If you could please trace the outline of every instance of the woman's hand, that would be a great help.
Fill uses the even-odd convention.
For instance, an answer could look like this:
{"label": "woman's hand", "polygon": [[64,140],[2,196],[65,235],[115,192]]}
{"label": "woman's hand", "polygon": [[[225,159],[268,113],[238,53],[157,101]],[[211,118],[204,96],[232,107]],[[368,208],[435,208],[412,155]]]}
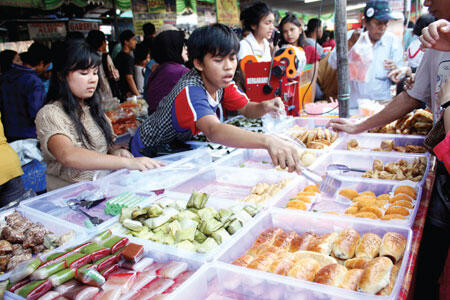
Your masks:
{"label": "woman's hand", "polygon": [[283,170],[287,167],[289,172],[292,172],[301,169],[297,168],[302,165],[299,159],[297,148],[293,145],[288,142],[282,140],[278,138],[272,136],[268,136],[268,142],[266,148],[270,155],[273,163],[276,166],[280,166]]}
{"label": "woman's hand", "polygon": [[262,102],[264,103],[264,111],[271,114],[275,117],[281,114],[284,110],[284,104],[282,101],[280,97],[276,97],[276,98]]}
{"label": "woman's hand", "polygon": [[121,157],[132,158],[134,158],[133,154],[129,151],[125,149],[121,148],[112,150],[110,154],[113,155]]}
{"label": "woman's hand", "polygon": [[445,51],[450,51],[450,23],[446,20],[442,19],[434,22],[429,25],[422,30],[422,35],[420,36],[421,46],[423,48],[431,48],[436,50]]}
{"label": "woman's hand", "polygon": [[138,170],[143,171],[147,170],[161,167],[166,165],[165,163],[146,157],[139,157],[133,158],[135,157],[131,158],[126,158],[128,159],[127,164],[127,168],[131,170]]}

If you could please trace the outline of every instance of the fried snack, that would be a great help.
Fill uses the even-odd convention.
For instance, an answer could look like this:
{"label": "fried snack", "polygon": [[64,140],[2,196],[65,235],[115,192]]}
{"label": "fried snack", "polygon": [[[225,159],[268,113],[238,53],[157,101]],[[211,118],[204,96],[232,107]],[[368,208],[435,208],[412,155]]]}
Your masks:
{"label": "fried snack", "polygon": [[323,149],[331,145],[337,138],[338,134],[329,130],[328,128],[321,128],[307,129],[296,125],[289,130],[288,134],[298,139],[304,143],[308,148],[313,149]]}
{"label": "fried snack", "polygon": [[288,271],[287,275],[295,278],[310,281],[314,280],[316,274],[320,269],[320,265],[315,259],[311,258],[308,258],[304,257],[306,258],[301,258],[296,260],[294,266]]}
{"label": "fried snack", "polygon": [[362,236],[355,252],[356,257],[361,258],[366,258],[371,259],[377,256],[378,255],[380,246],[381,246],[382,240],[377,234],[371,233],[367,233]]}
{"label": "fried snack", "polygon": [[381,218],[383,216],[383,212],[380,208],[376,207],[364,207],[360,209],[360,212],[370,212],[376,215],[378,217],[376,218]]}
{"label": "fried snack", "polygon": [[353,197],[353,202],[357,203],[357,202],[365,200],[376,200],[376,197],[368,195],[361,195],[363,196],[358,196],[354,198]]}
{"label": "fried snack", "polygon": [[320,193],[320,192],[317,185],[309,185],[305,187],[303,191],[304,192],[311,192]]}
{"label": "fried snack", "polygon": [[403,159],[399,160],[401,161],[388,163],[384,167],[382,162],[376,159],[373,164],[373,169],[365,172],[361,177],[368,178],[382,179],[395,180],[410,180],[416,182],[422,180],[424,174],[426,169],[427,163],[427,159],[424,157],[414,159],[414,161],[408,161]]}
{"label": "fried snack", "polygon": [[386,215],[381,218],[381,219],[386,221],[396,219],[406,219],[406,217],[402,215],[396,214],[388,214],[390,215]]}
{"label": "fried snack", "polygon": [[357,196],[358,196],[358,192],[353,189],[350,189],[346,188],[348,189],[343,189],[339,191],[339,195],[340,195],[349,199],[352,200]]}
{"label": "fried snack", "polygon": [[292,209],[303,210],[307,210],[307,206],[306,205],[303,201],[299,200],[290,200],[287,205],[286,208]]}
{"label": "fried snack", "polygon": [[360,212],[354,215],[356,217],[364,218],[377,219],[378,217],[374,213],[370,212]]}
{"label": "fried snack", "polygon": [[409,113],[397,120],[385,126],[370,130],[368,132],[377,133],[385,133],[408,134],[414,134],[427,135],[430,130],[431,130],[433,121],[432,120],[432,115],[429,111],[421,109],[417,109],[415,113]]}
{"label": "fried snack", "polygon": [[406,151],[406,147],[402,146],[396,146],[392,149],[396,152],[405,153]]}
{"label": "fried snack", "polygon": [[301,192],[299,192],[295,195],[298,196],[304,196],[311,197],[316,195],[317,193],[318,192],[303,191]]}
{"label": "fried snack", "polygon": [[400,206],[391,206],[385,211],[385,215],[396,214],[402,215],[405,216],[409,216],[409,214],[410,214],[408,209],[404,207]]}
{"label": "fried snack", "polygon": [[406,152],[409,153],[426,153],[428,151],[424,146],[418,145],[406,145]]}
{"label": "fried snack", "polygon": [[388,203],[388,200],[376,200],[376,206],[382,208]]}
{"label": "fried snack", "polygon": [[409,201],[401,200],[399,200],[395,202],[391,205],[394,206],[400,206],[404,207],[408,209],[413,209],[414,207],[414,205]]}
{"label": "fried snack", "polygon": [[310,196],[302,196],[296,195],[294,198],[297,200],[303,201],[303,202],[307,203],[311,203],[311,199]]}
{"label": "fried snack", "polygon": [[393,203],[399,201],[406,201],[411,202],[414,200],[412,199],[411,199],[409,195],[403,194],[398,194],[396,195],[390,199],[389,203]]}
{"label": "fried snack", "polygon": [[364,271],[363,269],[352,269],[347,271],[343,280],[339,287],[346,289],[355,291]]}
{"label": "fried snack", "polygon": [[376,206],[377,204],[377,200],[375,199],[361,199],[363,200],[359,200],[357,203],[358,208],[360,209],[364,207],[369,207]]}
{"label": "fried snack", "polygon": [[385,256],[391,259],[393,263],[398,262],[403,256],[406,246],[406,242],[407,244],[406,238],[402,235],[398,233],[394,232],[388,232],[383,236],[382,243],[380,249],[380,256]]}
{"label": "fried snack", "polygon": [[353,215],[359,212],[359,211],[358,207],[348,207],[350,208],[346,209],[345,214],[349,215]]}
{"label": "fried snack", "polygon": [[356,139],[352,139],[347,142],[347,150],[353,151],[357,151],[361,150],[361,147],[360,149],[359,144],[357,140]]}
{"label": "fried snack", "polygon": [[406,194],[410,196],[414,199],[416,198],[416,192],[414,188],[410,186],[406,185],[404,185],[396,188],[394,192],[394,195],[401,194]]}
{"label": "fried snack", "polygon": [[373,170],[380,171],[384,170],[383,169],[383,162],[379,160],[374,160],[373,165]]}
{"label": "fried snack", "polygon": [[388,200],[388,202],[391,198],[389,194],[381,194],[377,196],[377,200]]}
{"label": "fried snack", "polygon": [[371,259],[369,258],[357,257],[355,258],[354,258],[346,260],[344,266],[348,269],[363,269],[366,267],[367,263],[371,261]]}
{"label": "fried snack", "polygon": [[392,140],[383,140],[381,143],[380,148],[384,151],[389,151],[389,152],[393,150],[394,145],[394,141]]}
{"label": "fried snack", "polygon": [[359,192],[358,196],[363,196],[376,197],[375,193],[371,191],[365,191],[360,193]]}

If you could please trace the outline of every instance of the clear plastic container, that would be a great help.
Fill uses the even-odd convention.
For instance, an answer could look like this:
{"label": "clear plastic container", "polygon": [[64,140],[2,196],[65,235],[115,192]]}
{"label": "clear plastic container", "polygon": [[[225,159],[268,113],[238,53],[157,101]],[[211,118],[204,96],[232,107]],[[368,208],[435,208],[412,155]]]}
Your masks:
{"label": "clear plastic container", "polygon": [[[330,291],[323,289],[319,292],[312,287],[305,285],[301,285],[294,279],[288,277],[272,276],[268,276],[261,272],[250,269],[246,269],[218,262],[214,262],[205,265],[193,275],[190,282],[179,289],[173,295],[173,300],[193,299],[200,300],[230,299],[249,300],[271,300],[314,299],[345,299],[347,298],[337,297]],[[218,298],[220,297],[230,297],[228,298]]]}
{"label": "clear plastic container", "polygon": [[[251,131],[258,132],[263,132],[264,130],[263,126],[258,126],[257,127],[255,123],[254,125],[256,126],[245,126],[241,127],[242,126],[237,126],[237,127]],[[229,124],[240,119],[244,119],[242,120],[249,119],[242,115],[238,115],[238,116],[233,117],[229,119],[224,122],[225,123]]]}
{"label": "clear plastic container", "polygon": [[[426,158],[427,162],[427,166],[423,177],[420,181],[415,183],[422,186],[425,181],[429,171],[430,164],[429,155],[408,153],[401,153],[393,155],[391,152],[358,152],[334,150],[320,157],[312,169],[324,175],[326,174],[327,167],[331,164],[343,164],[351,168],[355,168],[367,170],[371,170],[373,167],[373,163],[376,159],[382,161],[384,166],[386,163],[397,162],[401,159],[404,159],[408,161],[414,161],[414,159],[422,157]],[[333,172],[332,176],[336,176],[341,179],[357,178],[361,178],[364,173],[351,171],[345,173],[341,172]],[[409,180],[402,181],[382,179],[364,178],[367,182],[378,183],[382,182],[395,184],[393,183],[405,182],[408,184],[414,183]]]}
{"label": "clear plastic container", "polygon": [[[239,257],[245,254],[247,250],[251,247],[257,238],[264,230],[276,227],[288,231],[294,230],[299,234],[306,232],[313,232],[320,235],[325,233],[338,232],[346,228],[354,228],[360,235],[371,232],[377,234],[381,237],[388,232],[396,232],[401,234],[407,239],[407,243],[397,278],[394,286],[393,291],[389,297],[385,297],[356,292],[329,286],[292,278],[293,281],[297,282],[297,286],[311,287],[315,292],[314,297],[306,299],[326,299],[330,298],[329,293],[335,296],[335,299],[396,299],[401,287],[405,274],[410,252],[412,236],[412,232],[409,228],[392,225],[375,224],[354,218],[342,218],[337,216],[320,214],[313,214],[306,212],[294,212],[273,208],[262,216],[254,226],[248,229],[236,243],[230,247],[219,257],[219,261],[227,263],[231,263]],[[292,279],[287,277],[266,272],[255,271],[266,275],[266,278],[278,278],[281,280],[287,280]],[[251,272],[247,268],[241,268],[246,272]]]}
{"label": "clear plastic container", "polygon": [[[41,213],[40,214],[33,211],[24,207],[18,207],[2,212],[0,215],[0,221],[2,224],[5,223],[5,217],[17,211],[24,217],[28,219],[34,223],[39,223],[43,225],[46,229],[59,236],[70,232],[74,232],[75,234],[73,238],[65,244],[55,249],[50,252],[44,253],[39,254],[39,256],[45,256],[50,253],[69,247],[75,243],[86,238],[86,233],[78,230],[66,222],[61,222],[61,221]],[[10,272],[0,275],[0,281],[3,281],[9,278]]]}
{"label": "clear plastic container", "polygon": [[[383,194],[389,194],[393,197],[393,193],[398,186],[405,185],[404,183],[389,181],[389,183],[375,183],[369,182],[364,178],[360,179],[349,179],[343,180],[341,185],[334,196],[330,198],[324,195],[318,194],[314,197],[311,197],[311,203],[307,203],[307,211],[311,212],[326,213],[338,213],[341,217],[356,218],[351,216],[345,215],[345,210],[351,206],[353,202],[339,194],[339,190],[350,188],[360,193],[366,191],[370,191],[374,192],[376,196]],[[417,197],[413,201],[414,208],[409,210],[410,214],[404,220],[398,219],[388,220],[374,219],[362,219],[368,222],[374,222],[384,224],[392,224],[402,226],[407,226],[411,228],[414,223],[420,203],[422,192],[422,187],[414,183],[409,185],[415,189]],[[297,193],[302,191],[306,186],[314,183],[305,178],[297,182],[299,183],[286,193],[285,196],[278,201],[274,206],[281,208],[285,208],[290,199],[294,197]],[[286,209],[290,211],[299,211],[294,209]],[[387,204],[385,208],[389,207]]]}
{"label": "clear plastic container", "polygon": [[209,142],[191,141],[185,142],[190,145],[192,148],[197,149],[202,149],[208,152],[212,158],[213,163],[223,157],[225,157],[231,153],[238,150],[237,148],[230,147],[214,143]]}
{"label": "clear plastic container", "polygon": [[242,199],[250,195],[252,189],[257,183],[277,184],[285,179],[289,179],[289,183],[281,190],[269,200],[263,203],[258,203],[264,206],[272,206],[286,192],[290,185],[293,185],[299,178],[296,174],[285,172],[281,172],[273,170],[263,170],[217,166],[205,169],[194,177],[168,190],[173,192],[184,193],[190,195],[194,189],[208,194],[213,198],[218,198],[230,200],[237,200]]}
{"label": "clear plastic container", "polygon": [[[260,149],[240,149],[227,156],[226,156],[215,162],[216,165],[225,166],[244,168],[267,169],[272,170],[277,168],[272,164],[272,159],[266,150]],[[324,151],[316,150],[312,149],[308,149],[307,151],[314,152],[316,156],[316,160],[313,164],[309,166],[310,168],[314,166],[320,156],[324,154]]]}
{"label": "clear plastic container", "polygon": [[[386,134],[367,133],[365,134],[351,135],[345,134],[341,134],[339,138],[335,147],[336,150],[347,150],[347,143],[352,139],[356,139],[362,151],[372,151],[376,148],[380,148],[382,141],[389,140],[393,140],[395,146],[418,145],[422,146],[425,138],[424,136],[410,135]],[[391,151],[390,154],[394,155],[403,153],[399,152]],[[427,152],[422,154],[427,154]]]}
{"label": "clear plastic container", "polygon": [[[226,241],[208,253],[200,253],[178,248],[174,246],[160,243],[154,241],[141,239],[140,238],[132,237],[135,239],[157,248],[166,253],[181,257],[183,257],[200,262],[206,262],[211,261],[218,257],[222,253],[224,248],[228,245],[232,244],[244,234],[246,230],[244,229],[253,226],[263,214],[263,209],[262,206],[260,212],[256,215],[246,224]],[[223,208],[227,209],[233,206],[244,206],[248,205],[247,203],[220,199],[211,196],[204,207],[210,207],[218,210]],[[184,203],[188,202],[190,195],[172,192],[168,192],[154,200],[154,202],[171,200],[180,201]],[[113,233],[117,235],[123,235],[123,230],[113,227],[112,228]],[[124,236],[130,237],[128,234]]]}
{"label": "clear plastic container", "polygon": [[[20,203],[20,207],[34,211],[36,213],[49,218],[53,218],[70,226],[79,231],[94,232],[101,231],[107,228],[116,222],[119,218],[105,213],[104,210],[106,206],[106,202],[110,199],[123,193],[131,190],[124,187],[118,187],[100,180],[95,182],[84,181],[31,198]],[[79,207],[93,217],[101,218],[104,222],[96,226],[90,227],[85,227],[85,221],[89,219],[82,214],[69,208],[67,201],[71,199],[77,199],[83,195],[95,195],[99,197],[106,196],[106,199],[96,206],[89,209]],[[143,203],[147,203],[153,200],[155,193],[144,195],[136,194],[144,199]]]}

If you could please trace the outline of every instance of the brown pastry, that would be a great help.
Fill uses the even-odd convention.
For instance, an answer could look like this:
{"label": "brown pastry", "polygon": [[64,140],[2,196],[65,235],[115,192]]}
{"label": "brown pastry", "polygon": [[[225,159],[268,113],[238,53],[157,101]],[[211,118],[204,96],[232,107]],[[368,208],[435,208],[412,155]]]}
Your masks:
{"label": "brown pastry", "polygon": [[351,150],[356,151],[360,150],[359,144],[357,140],[356,139],[352,139],[347,142],[347,150]]}
{"label": "brown pastry", "polygon": [[232,264],[239,266],[246,267],[247,267],[249,263],[251,263],[254,259],[254,257],[249,255],[243,255],[235,260]]}
{"label": "brown pastry", "polygon": [[396,214],[388,214],[390,215],[386,215],[381,218],[383,220],[389,221],[387,220],[402,219],[402,220],[406,219],[406,217],[402,215]]}
{"label": "brown pastry", "polygon": [[343,281],[347,272],[347,269],[343,266],[339,264],[330,264],[320,269],[315,276],[314,281],[314,282],[328,285],[333,286],[339,287]]}
{"label": "brown pastry", "polygon": [[295,278],[310,281],[314,280],[316,273],[320,270],[320,266],[319,264],[315,259],[311,258],[303,258],[296,260],[294,266],[288,271],[287,275]]}
{"label": "brown pastry", "polygon": [[283,256],[278,259],[274,261],[268,270],[269,272],[274,273],[281,275],[287,275],[289,270],[295,265],[295,258],[296,258],[293,254],[289,253],[285,253]]}
{"label": "brown pastry", "polygon": [[337,233],[330,233],[322,235],[318,238],[314,239],[309,245],[307,250],[316,252],[321,253],[326,255],[330,255],[333,245],[334,241],[337,239],[338,235]]}
{"label": "brown pastry", "polygon": [[406,152],[409,153],[426,153],[427,151],[427,150],[424,146],[418,145],[406,145]]}
{"label": "brown pastry", "polygon": [[356,291],[359,282],[361,278],[364,271],[363,269],[352,269],[347,271],[343,280],[340,286],[339,287],[350,290]]}
{"label": "brown pastry", "polygon": [[385,296],[389,296],[392,293],[396,280],[399,270],[399,267],[395,266],[397,265],[394,265],[391,272],[389,284],[387,286],[377,293],[377,295]]}
{"label": "brown pastry", "polygon": [[383,216],[383,212],[380,208],[376,207],[364,207],[360,209],[360,212],[370,212],[376,215],[378,217],[376,218],[381,218]]}
{"label": "brown pastry", "polygon": [[312,240],[313,240],[319,237],[317,234],[310,232],[306,232],[296,237],[291,241],[290,249],[289,252],[295,252],[301,250],[307,250],[308,247]]}
{"label": "brown pastry", "polygon": [[377,235],[373,233],[367,233],[362,236],[355,252],[356,257],[364,258],[368,258],[371,259],[377,256],[382,242],[381,238]]}
{"label": "brown pastry", "polygon": [[397,152],[405,153],[406,151],[406,147],[402,146],[397,146],[393,147],[393,150]]}
{"label": "brown pastry", "polygon": [[389,194],[382,194],[378,196],[377,195],[377,200],[387,200],[389,201],[391,197],[390,196]]}
{"label": "brown pastry", "polygon": [[401,200],[399,200],[395,202],[391,205],[394,206],[400,206],[404,207],[408,209],[413,209],[414,207],[414,205],[409,201]]}
{"label": "brown pastry", "polygon": [[383,162],[379,160],[374,160],[373,165],[373,170],[375,170],[382,171],[383,169]]}
{"label": "brown pastry", "polygon": [[409,210],[407,208],[400,206],[391,206],[385,211],[385,215],[393,214],[397,214],[405,216],[408,216],[409,214]]}
{"label": "brown pastry", "polygon": [[283,232],[276,236],[273,243],[272,242],[272,246],[276,248],[280,251],[282,251],[290,248],[290,244],[292,240],[296,235],[297,237],[297,233],[292,231],[290,232],[283,231]]}
{"label": "brown pastry", "polygon": [[401,259],[404,253],[406,246],[406,238],[402,235],[398,233],[394,232],[388,232],[383,236],[382,243],[380,249],[380,256],[388,257],[395,263]]}
{"label": "brown pastry", "polygon": [[358,284],[357,291],[364,292],[370,294],[375,294],[384,288],[389,284],[391,272],[393,267],[393,264],[391,260],[385,257],[377,257],[369,262],[364,270],[364,271]]}
{"label": "brown pastry", "polygon": [[352,200],[357,196],[358,196],[358,192],[356,190],[347,188],[348,189],[343,189],[339,191],[339,195],[340,195],[349,199]]}
{"label": "brown pastry", "polygon": [[350,208],[346,209],[345,214],[349,215],[353,215],[359,212],[359,211],[358,207],[348,207]]}
{"label": "brown pastry", "polygon": [[247,268],[255,269],[263,271],[268,271],[268,270],[275,260],[278,259],[276,253],[272,252],[266,252],[260,255],[248,264]]}
{"label": "brown pastry", "polygon": [[294,253],[295,256],[297,261],[304,258],[310,258],[315,260],[319,263],[319,267],[322,268],[330,264],[335,264],[337,263],[336,259],[330,256],[315,252],[309,251],[297,251],[298,252]]}
{"label": "brown pastry", "polygon": [[266,230],[259,235],[257,239],[252,246],[247,252],[247,254],[255,257],[259,254],[260,248],[264,248],[264,245],[271,245],[276,237],[278,235],[283,232],[283,230],[279,228],[272,228]]}
{"label": "brown pastry", "polygon": [[377,215],[373,214],[375,213],[369,212],[359,212],[353,216],[356,216],[354,217],[365,218],[374,219],[378,219]]}
{"label": "brown pastry", "polygon": [[410,186],[406,185],[404,185],[396,188],[394,192],[394,195],[401,194],[401,193],[406,194],[410,196],[414,199],[416,198],[416,192],[414,188]]}
{"label": "brown pastry", "polygon": [[350,228],[346,228],[340,232],[337,238],[334,242],[333,248],[333,252],[336,257],[340,259],[348,259],[352,258],[355,254],[355,249],[358,244],[360,237],[359,233],[355,230]]}
{"label": "brown pastry", "polygon": [[366,191],[359,193],[358,197],[359,196],[366,196],[374,198],[376,198],[376,196],[374,192],[370,191]]}
{"label": "brown pastry", "polygon": [[392,203],[396,202],[397,201],[407,201],[412,202],[413,200],[410,195],[404,194],[399,194],[395,195],[395,196],[391,198],[389,202]]}
{"label": "brown pastry", "polygon": [[393,150],[394,145],[394,141],[392,140],[385,140],[381,142],[380,148],[384,151],[389,151],[389,152]]}
{"label": "brown pastry", "polygon": [[367,263],[371,261],[371,259],[367,258],[357,257],[345,261],[345,262],[344,266],[348,269],[363,269],[366,267]]}

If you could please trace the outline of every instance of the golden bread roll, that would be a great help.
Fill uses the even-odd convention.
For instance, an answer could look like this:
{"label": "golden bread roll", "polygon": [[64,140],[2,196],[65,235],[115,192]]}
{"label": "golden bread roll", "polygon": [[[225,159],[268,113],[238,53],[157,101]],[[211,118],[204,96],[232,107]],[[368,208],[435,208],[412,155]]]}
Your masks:
{"label": "golden bread roll", "polygon": [[315,276],[314,281],[314,282],[323,284],[333,286],[339,287],[343,281],[347,272],[347,269],[343,266],[339,264],[330,264],[320,269]]}
{"label": "golden bread roll", "polygon": [[400,206],[395,206],[391,205],[385,212],[385,215],[393,214],[397,214],[405,216],[409,216],[409,214],[410,214],[408,209],[404,207]]}
{"label": "golden bread roll", "polygon": [[266,252],[260,255],[248,264],[247,268],[255,269],[263,271],[268,271],[273,262],[278,259],[277,254],[273,252]]}
{"label": "golden bread roll", "polygon": [[353,189],[352,189],[346,188],[348,189],[343,189],[339,191],[339,195],[340,195],[347,198],[351,200],[357,196],[358,196],[358,192]]}
{"label": "golden bread roll", "polygon": [[393,232],[388,232],[383,236],[382,243],[380,249],[380,256],[389,257],[395,263],[401,259],[404,253],[406,246],[407,241],[405,237],[399,233]]}
{"label": "golden bread roll", "polygon": [[357,291],[364,292],[370,294],[375,294],[384,288],[389,284],[391,272],[393,267],[393,264],[391,260],[385,257],[377,257],[369,262],[364,270],[364,271],[358,284]]}
{"label": "golden bread roll", "polygon": [[287,275],[289,270],[295,265],[295,255],[294,257],[291,253],[287,253],[282,256],[282,258],[278,257],[272,264],[268,270],[269,272],[274,273],[281,275]]}
{"label": "golden bread roll", "polygon": [[352,269],[347,271],[343,280],[339,287],[350,290],[356,291],[359,282],[361,278],[364,271],[363,269]]}
{"label": "golden bread roll", "polygon": [[403,200],[399,200],[395,202],[391,205],[394,206],[400,206],[404,207],[408,209],[413,209],[414,207],[414,206],[411,202]]}
{"label": "golden bread roll", "polygon": [[393,203],[397,201],[405,201],[412,202],[414,199],[409,196],[410,195],[404,194],[398,194],[394,196],[390,199],[389,203]]}
{"label": "golden bread roll", "polygon": [[406,219],[406,217],[402,215],[396,214],[388,214],[390,215],[386,215],[381,218],[382,220],[389,221],[387,220],[402,219],[402,220]]}
{"label": "golden bread roll", "polygon": [[378,219],[377,215],[373,214],[375,213],[369,212],[359,212],[353,216],[356,216],[354,217],[365,218],[374,219]]}
{"label": "golden bread roll", "polygon": [[292,231],[291,232],[287,232],[285,231],[278,235],[277,235],[272,244],[272,246],[276,248],[278,251],[282,251],[286,250],[287,251],[290,247],[291,242],[294,237],[298,236],[296,232]]}
{"label": "golden bread roll", "polygon": [[260,234],[252,246],[247,252],[247,254],[256,257],[258,254],[261,247],[262,249],[267,245],[271,245],[277,235],[284,231],[283,230],[279,228],[272,228],[266,230]]}
{"label": "golden bread roll", "polygon": [[376,198],[376,196],[374,192],[370,191],[366,191],[359,193],[358,197],[359,196],[367,196]]}
{"label": "golden bread roll", "polygon": [[333,250],[330,255],[330,256],[336,260],[338,264],[343,265],[344,265],[346,260],[342,259],[339,258],[334,255]]}
{"label": "golden bread roll", "polygon": [[336,259],[330,256],[315,252],[309,251],[298,251],[294,253],[295,256],[297,261],[301,259],[308,258],[313,259],[319,263],[319,267],[322,268],[330,264],[337,264],[337,263]]}
{"label": "golden bread roll", "polygon": [[377,256],[378,256],[380,247],[382,242],[382,239],[377,235],[373,233],[367,233],[362,236],[358,245],[355,251],[355,253],[356,257],[363,258],[367,258],[371,259]]}
{"label": "golden bread roll", "polygon": [[416,198],[416,192],[414,188],[410,186],[406,185],[402,186],[400,186],[395,189],[394,194],[395,195],[403,193],[409,195],[414,199]]}
{"label": "golden bread roll", "polygon": [[394,265],[391,272],[389,284],[387,286],[377,293],[377,295],[384,296],[388,296],[392,293],[396,280],[399,271],[399,267],[398,267],[395,265]]}
{"label": "golden bread roll", "polygon": [[334,241],[338,238],[338,233],[332,233],[324,234],[318,238],[314,239],[309,245],[307,250],[316,252],[321,253],[326,255],[330,255],[333,245]]}
{"label": "golden bread roll", "polygon": [[302,259],[297,259],[292,267],[288,272],[287,275],[295,278],[310,281],[314,280],[316,273],[320,270],[320,266],[319,264],[315,259],[311,258],[300,258]]}
{"label": "golden bread roll", "polygon": [[344,266],[348,269],[363,269],[366,267],[367,263],[371,261],[371,259],[367,258],[359,257],[355,257],[357,258],[354,258],[346,260]]}
{"label": "golden bread roll", "polygon": [[317,234],[310,232],[306,232],[296,237],[291,241],[289,252],[296,252],[300,250],[307,250],[308,247],[312,240],[319,238]]}
{"label": "golden bread roll", "polygon": [[232,264],[239,266],[247,267],[249,263],[251,263],[253,261],[254,257],[249,255],[243,255],[235,260]]}
{"label": "golden bread roll", "polygon": [[350,208],[346,209],[345,214],[352,215],[358,213],[359,211],[358,207],[348,207]]}
{"label": "golden bread roll", "polygon": [[383,216],[383,212],[380,208],[376,207],[364,207],[360,209],[360,212],[369,212],[373,213],[378,217],[376,218],[381,218]]}
{"label": "golden bread roll", "polygon": [[358,244],[360,237],[359,233],[355,230],[351,228],[346,228],[339,233],[337,238],[334,242],[333,247],[333,252],[336,257],[340,259],[348,259],[352,258],[355,254],[355,249]]}
{"label": "golden bread roll", "polygon": [[305,187],[303,191],[306,192],[313,192],[320,193],[320,192],[317,185],[307,185],[309,186]]}

